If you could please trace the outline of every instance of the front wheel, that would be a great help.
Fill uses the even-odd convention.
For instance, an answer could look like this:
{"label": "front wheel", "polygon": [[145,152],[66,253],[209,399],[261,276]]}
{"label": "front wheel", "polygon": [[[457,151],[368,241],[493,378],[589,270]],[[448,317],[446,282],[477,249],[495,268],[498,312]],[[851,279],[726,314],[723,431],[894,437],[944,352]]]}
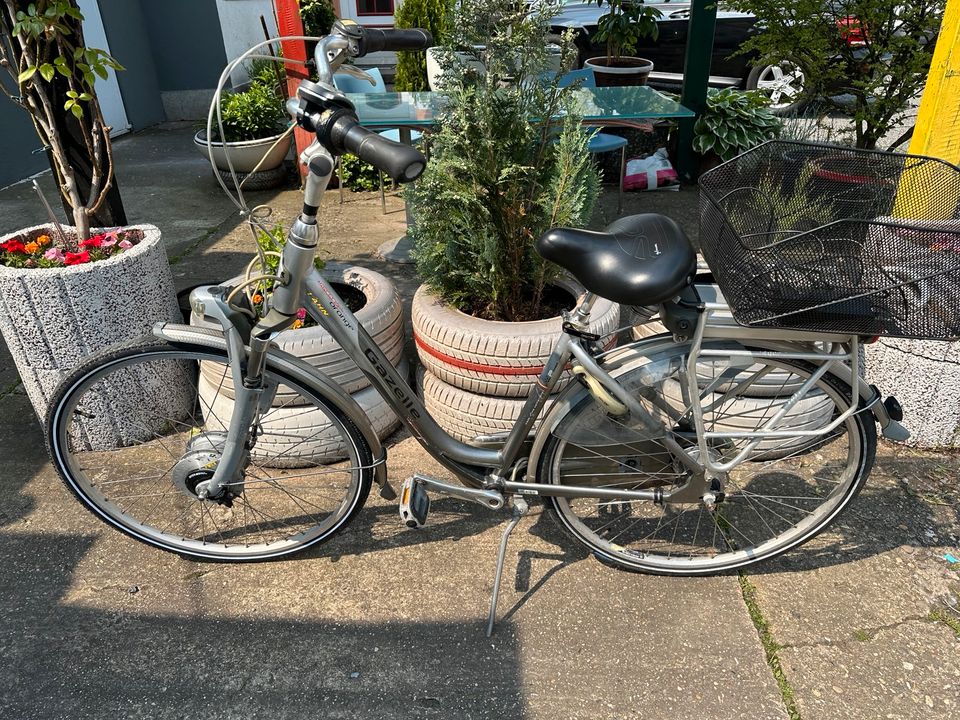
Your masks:
{"label": "front wheel", "polygon": [[[546,499],[564,528],[603,559],[626,569],[672,575],[700,575],[735,569],[773,557],[803,543],[827,527],[852,500],[870,472],[876,448],[876,427],[870,413],[855,412],[825,436],[789,435],[793,432],[824,428],[851,406],[850,387],[830,374],[822,376],[796,404],[786,406],[815,369],[811,365],[743,355],[702,357],[695,370],[706,431],[720,434],[749,432],[771,423],[780,436],[764,438],[741,463],[719,477],[715,502],[663,502],[554,497]],[[658,431],[610,414],[589,394],[556,405],[563,414],[543,421],[550,433],[538,462],[538,477],[543,483],[629,490],[673,489],[687,482],[690,473],[662,441],[668,431],[693,459],[700,460],[686,386],[688,346],[670,346],[638,352],[614,376],[663,427]],[[746,447],[747,439],[718,437],[707,442],[712,459],[718,464],[731,460]]]}
{"label": "front wheel", "polygon": [[186,556],[213,560],[252,561],[276,558],[324,541],[346,525],[368,496],[373,473],[371,450],[356,426],[318,392],[269,363],[264,378],[278,387],[272,406],[259,413],[248,433],[249,460],[241,476],[231,481],[217,500],[198,498],[197,485],[212,476],[230,430],[233,395],[226,391],[230,368],[226,355],[214,349],[150,343],[116,350],[92,359],[63,382],[53,400],[47,421],[47,442],[52,461],[65,484],[97,517],[139,541]]}

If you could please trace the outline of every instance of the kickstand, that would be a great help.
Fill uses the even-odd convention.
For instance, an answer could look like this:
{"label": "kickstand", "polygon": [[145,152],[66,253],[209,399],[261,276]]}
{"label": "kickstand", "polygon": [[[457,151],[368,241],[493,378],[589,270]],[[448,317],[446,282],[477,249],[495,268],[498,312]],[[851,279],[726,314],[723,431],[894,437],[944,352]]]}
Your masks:
{"label": "kickstand", "polygon": [[512,501],[512,515],[502,535],[497,561],[494,584],[491,599],[486,637],[491,637],[495,621],[500,584],[509,536],[521,519],[529,510],[529,505],[523,498],[515,497]]}

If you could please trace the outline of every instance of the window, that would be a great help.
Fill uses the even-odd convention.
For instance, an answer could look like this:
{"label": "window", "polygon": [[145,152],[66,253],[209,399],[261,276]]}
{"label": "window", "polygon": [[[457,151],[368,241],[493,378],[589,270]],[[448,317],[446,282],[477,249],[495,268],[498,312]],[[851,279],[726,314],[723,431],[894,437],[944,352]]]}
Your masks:
{"label": "window", "polygon": [[393,15],[394,11],[394,5],[393,0],[357,0],[357,9],[358,15]]}

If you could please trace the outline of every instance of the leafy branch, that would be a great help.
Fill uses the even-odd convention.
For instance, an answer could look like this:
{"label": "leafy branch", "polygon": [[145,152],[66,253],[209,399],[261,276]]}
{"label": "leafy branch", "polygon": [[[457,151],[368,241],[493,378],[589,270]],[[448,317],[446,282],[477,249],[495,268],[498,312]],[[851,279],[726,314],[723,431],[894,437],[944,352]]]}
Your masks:
{"label": "leafy branch", "polygon": [[[8,78],[0,84],[8,98],[29,112],[39,137],[52,154],[53,165],[62,194],[73,213],[75,226],[81,239],[89,238],[90,219],[102,205],[113,182],[113,158],[109,134],[111,129],[105,122],[96,96],[95,85],[97,78],[107,79],[109,69],[120,71],[124,68],[104,50],[84,46],[81,27],[84,15],[71,0],[39,0],[22,11],[13,0],[3,0],[0,9],[0,66]],[[81,192],[75,171],[68,159],[67,147],[61,135],[61,111],[69,112],[77,125],[93,170],[89,192]],[[57,97],[66,97],[61,107]]]}

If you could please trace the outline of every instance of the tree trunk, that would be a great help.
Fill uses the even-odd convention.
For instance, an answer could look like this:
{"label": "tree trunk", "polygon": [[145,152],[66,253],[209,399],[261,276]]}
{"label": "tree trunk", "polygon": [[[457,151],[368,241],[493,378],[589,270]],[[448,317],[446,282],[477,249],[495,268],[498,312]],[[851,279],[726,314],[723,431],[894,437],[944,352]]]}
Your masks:
{"label": "tree trunk", "polygon": [[[56,123],[56,131],[62,139],[68,162],[74,167],[78,194],[83,198],[88,198],[93,172],[93,160],[87,152],[79,124],[75,117],[68,111],[57,114]],[[103,227],[126,225],[127,221],[115,175],[112,185],[104,201],[98,210],[89,220],[91,225]],[[67,83],[57,74],[51,95],[54,106],[62,108],[67,100]],[[78,44],[82,44],[82,24],[70,18],[63,18]],[[60,189],[62,206],[68,219],[76,217],[62,189]],[[26,12],[32,0],[16,0],[17,8]],[[87,104],[83,104],[86,114],[87,127],[93,126]],[[57,175],[52,154],[48,151],[48,159],[56,179]],[[108,160],[105,154],[101,162],[101,170],[105,176]]]}
{"label": "tree trunk", "polygon": [[[67,155],[67,160],[74,169],[78,192],[81,198],[88,198],[93,174],[93,162],[86,150],[78,121],[71,113],[65,112],[57,116],[56,125]],[[104,201],[98,210],[89,220],[93,227],[109,227],[127,225],[127,220],[115,174],[112,184]],[[66,100],[66,83],[56,82],[53,99],[56,106],[62,107]],[[61,200],[67,217],[73,217],[73,213],[65,195],[61,189]],[[101,172],[106,173],[107,157],[103,156]],[[84,104],[88,127],[93,123],[89,113]],[[53,167],[53,156],[48,152],[48,157]]]}

